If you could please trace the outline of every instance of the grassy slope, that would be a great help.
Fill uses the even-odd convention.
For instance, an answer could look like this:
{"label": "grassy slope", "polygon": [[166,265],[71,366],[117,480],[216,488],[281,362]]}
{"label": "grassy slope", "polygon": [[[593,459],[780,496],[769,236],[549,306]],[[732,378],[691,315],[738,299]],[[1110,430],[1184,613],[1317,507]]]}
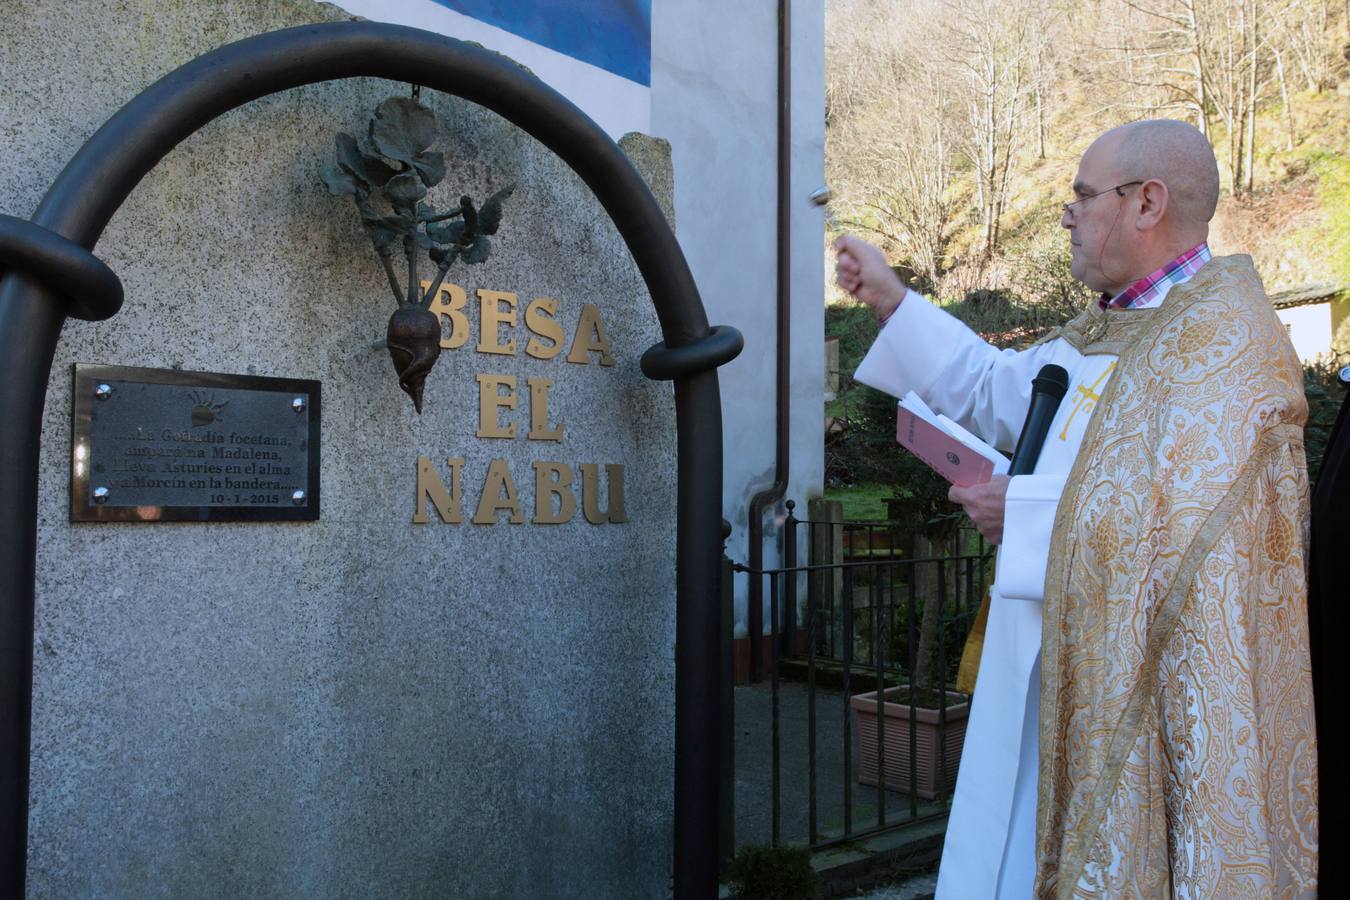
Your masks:
{"label": "grassy slope", "polygon": [[[1287,151],[1283,108],[1278,102],[1270,104],[1258,114],[1256,166],[1253,195],[1235,200],[1228,191],[1227,137],[1220,123],[1213,127],[1224,190],[1211,231],[1211,244],[1217,254],[1244,253],[1252,255],[1271,292],[1332,280],[1350,281],[1350,77],[1337,87],[1319,94],[1294,94],[1291,100],[1298,142]],[[1061,239],[1058,233],[1058,205],[1068,194],[1079,157],[1095,133],[1084,133],[1066,116],[1052,126],[1046,160],[1034,160],[1012,179],[1008,214],[1004,223],[1004,254],[1012,258],[1034,244]],[[960,259],[978,240],[978,229],[968,224],[959,231],[952,256]]]}

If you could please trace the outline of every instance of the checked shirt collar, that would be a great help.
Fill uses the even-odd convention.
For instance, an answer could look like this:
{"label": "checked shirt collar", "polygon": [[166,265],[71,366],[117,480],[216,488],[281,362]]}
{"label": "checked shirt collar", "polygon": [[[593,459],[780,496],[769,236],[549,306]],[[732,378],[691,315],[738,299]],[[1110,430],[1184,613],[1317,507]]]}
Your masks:
{"label": "checked shirt collar", "polygon": [[1145,308],[1158,305],[1172,287],[1190,279],[1212,258],[1207,242],[1202,242],[1163,267],[1133,283],[1112,298],[1104,294],[1098,300],[1101,309],[1116,309]]}

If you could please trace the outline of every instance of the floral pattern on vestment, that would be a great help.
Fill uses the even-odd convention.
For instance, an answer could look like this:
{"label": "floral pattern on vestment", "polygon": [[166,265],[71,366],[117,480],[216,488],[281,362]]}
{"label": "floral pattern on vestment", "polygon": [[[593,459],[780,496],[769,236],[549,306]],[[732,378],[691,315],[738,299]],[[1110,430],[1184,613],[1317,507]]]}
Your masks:
{"label": "floral pattern on vestment", "polygon": [[1317,772],[1307,628],[1305,564],[1308,544],[1308,488],[1302,438],[1306,410],[1301,368],[1248,257],[1215,258],[1156,309],[1104,312],[1094,305],[1059,333],[1085,353],[1119,353],[1117,369],[1090,423],[1057,513],[1044,599],[1036,895],[1040,897],[1315,897],[1317,857]]}

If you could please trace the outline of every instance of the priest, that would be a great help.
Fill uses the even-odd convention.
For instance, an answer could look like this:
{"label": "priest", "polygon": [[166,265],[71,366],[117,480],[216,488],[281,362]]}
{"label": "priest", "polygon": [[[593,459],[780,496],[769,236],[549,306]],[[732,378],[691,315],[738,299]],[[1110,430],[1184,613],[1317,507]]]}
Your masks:
{"label": "priest", "polygon": [[1094,141],[1082,158],[1060,221],[1070,240],[1073,275],[1101,296],[1076,318],[1028,350],[998,350],[898,280],[879,250],[850,235],[837,241],[837,283],[874,309],[884,326],[855,377],[898,396],[911,390],[997,447],[1011,451],[1027,412],[1033,376],[1048,362],[1065,367],[1071,380],[1033,474],[950,491],[987,538],[1000,546],[975,698],[939,873],[939,898],[1316,896],[1317,774],[1306,613],[1308,489],[1301,431],[1306,416],[1301,367],[1248,256],[1212,257],[1206,240],[1219,195],[1218,167],[1207,139],[1188,123],[1154,119],[1112,129]]}

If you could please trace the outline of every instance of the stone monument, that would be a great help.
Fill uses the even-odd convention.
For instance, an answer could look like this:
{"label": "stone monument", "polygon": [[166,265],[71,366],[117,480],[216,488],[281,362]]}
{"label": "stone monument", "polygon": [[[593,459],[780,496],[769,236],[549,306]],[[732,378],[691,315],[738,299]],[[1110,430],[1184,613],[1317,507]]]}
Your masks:
{"label": "stone monument", "polygon": [[[645,285],[614,226],[583,183],[549,151],[502,119],[471,104],[428,91],[452,185],[481,197],[517,185],[490,260],[448,275],[432,304],[444,335],[420,416],[400,389],[383,346],[389,289],[355,217],[316,177],[338,130],[359,133],[377,103],[408,85],[359,78],[300,88],[259,100],[204,127],[155,168],[117,213],[95,249],[127,286],[126,309],[105,323],[68,322],[52,370],[43,423],[37,571],[28,887],[31,897],[480,897],[663,896],[669,880],[673,706],[675,449],[671,389],[641,376],[637,358],[662,338]],[[318,517],[299,521],[71,521],[71,483],[78,467],[76,364],[318,382],[322,397]],[[112,112],[165,72],[228,41],[339,15],[309,1],[105,4],[80,1],[5,7],[0,35],[1,211],[25,218],[72,153]],[[623,143],[669,210],[670,158],[659,142],[633,135]],[[189,407],[184,433],[234,440],[230,414],[193,424]],[[188,445],[160,429],[155,447]]]}

